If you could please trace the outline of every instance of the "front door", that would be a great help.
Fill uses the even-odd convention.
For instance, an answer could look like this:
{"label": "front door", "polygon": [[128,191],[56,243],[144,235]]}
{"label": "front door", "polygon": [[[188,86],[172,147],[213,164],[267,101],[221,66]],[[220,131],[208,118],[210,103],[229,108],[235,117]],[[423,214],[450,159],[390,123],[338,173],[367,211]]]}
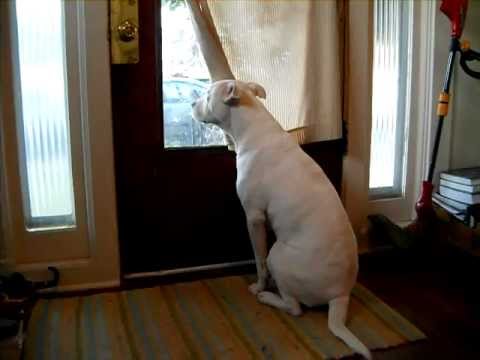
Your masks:
{"label": "front door", "polygon": [[[139,1],[140,47],[139,63],[112,65],[112,92],[117,194],[120,244],[123,273],[135,273],[250,260],[252,255],[245,225],[244,215],[235,191],[235,155],[224,146],[207,146],[223,141],[213,130],[202,131],[189,115],[190,94],[202,91],[205,83],[198,79],[162,76],[162,58],[161,5],[160,1]],[[168,15],[182,19],[185,8]],[[171,48],[164,50],[177,51]]]}
{"label": "front door", "polygon": [[[186,8],[173,2],[164,5],[159,1],[138,1],[140,30],[139,34],[140,48],[138,64],[112,65],[112,92],[118,216],[122,270],[124,274],[131,274],[217,264],[243,263],[253,259],[243,211],[235,190],[235,154],[222,145],[222,136],[215,129],[203,129],[191,119],[189,109],[192,96],[207,87],[208,79],[193,42]],[[342,140],[310,145],[306,151],[320,162],[338,190],[341,180]]]}

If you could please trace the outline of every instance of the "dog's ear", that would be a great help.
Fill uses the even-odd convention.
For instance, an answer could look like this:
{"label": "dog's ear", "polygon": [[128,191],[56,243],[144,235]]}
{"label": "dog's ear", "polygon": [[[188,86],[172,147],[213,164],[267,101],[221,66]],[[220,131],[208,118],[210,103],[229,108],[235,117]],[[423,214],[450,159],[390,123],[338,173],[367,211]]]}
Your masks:
{"label": "dog's ear", "polygon": [[260,85],[256,83],[252,82],[247,83],[247,85],[250,89],[251,89],[255,96],[259,97],[263,99],[266,99],[266,92],[264,88]]}
{"label": "dog's ear", "polygon": [[236,101],[240,99],[237,88],[236,84],[237,83],[233,80],[226,83],[225,96],[224,94],[223,102],[228,105],[231,105]]}

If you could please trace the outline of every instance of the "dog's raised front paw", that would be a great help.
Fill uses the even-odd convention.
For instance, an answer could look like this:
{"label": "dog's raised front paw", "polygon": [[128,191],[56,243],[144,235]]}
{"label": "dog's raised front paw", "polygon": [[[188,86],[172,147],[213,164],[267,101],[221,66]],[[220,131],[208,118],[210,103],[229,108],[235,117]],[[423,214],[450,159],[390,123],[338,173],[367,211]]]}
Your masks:
{"label": "dog's raised front paw", "polygon": [[265,286],[265,284],[258,282],[250,284],[248,288],[251,293],[255,295],[256,295],[260,292],[264,290]]}

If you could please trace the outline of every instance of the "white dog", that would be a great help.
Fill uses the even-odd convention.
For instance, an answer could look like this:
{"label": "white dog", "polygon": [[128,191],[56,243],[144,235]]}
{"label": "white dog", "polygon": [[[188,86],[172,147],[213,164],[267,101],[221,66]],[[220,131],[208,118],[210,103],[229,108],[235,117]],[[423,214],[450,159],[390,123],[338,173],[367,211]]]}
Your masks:
{"label": "white dog", "polygon": [[[248,229],[254,251],[258,276],[258,280],[248,288],[255,294],[260,302],[276,307],[293,315],[301,315],[301,303],[310,306],[329,304],[328,325],[331,331],[357,352],[370,359],[370,352],[350,331],[345,325],[350,293],[355,283],[358,269],[358,259],[356,239],[343,206],[334,188],[320,167],[308,156],[301,149],[291,136],[283,130],[257,97],[266,98],[265,90],[259,84],[230,80],[222,80],[213,84],[205,95],[193,103],[193,115],[196,120],[217,125],[233,140],[237,156],[237,191],[246,214]],[[277,239],[267,256],[266,224],[267,218],[274,231]],[[278,288],[279,295],[264,290],[269,271]]]}

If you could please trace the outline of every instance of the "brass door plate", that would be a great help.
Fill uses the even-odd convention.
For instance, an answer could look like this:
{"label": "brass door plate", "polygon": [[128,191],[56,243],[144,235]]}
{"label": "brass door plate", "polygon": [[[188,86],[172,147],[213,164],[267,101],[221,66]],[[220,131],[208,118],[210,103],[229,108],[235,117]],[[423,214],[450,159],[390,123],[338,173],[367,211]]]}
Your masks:
{"label": "brass door plate", "polygon": [[110,33],[111,63],[114,64],[134,64],[139,62],[139,33],[138,10],[138,0],[110,0]]}

